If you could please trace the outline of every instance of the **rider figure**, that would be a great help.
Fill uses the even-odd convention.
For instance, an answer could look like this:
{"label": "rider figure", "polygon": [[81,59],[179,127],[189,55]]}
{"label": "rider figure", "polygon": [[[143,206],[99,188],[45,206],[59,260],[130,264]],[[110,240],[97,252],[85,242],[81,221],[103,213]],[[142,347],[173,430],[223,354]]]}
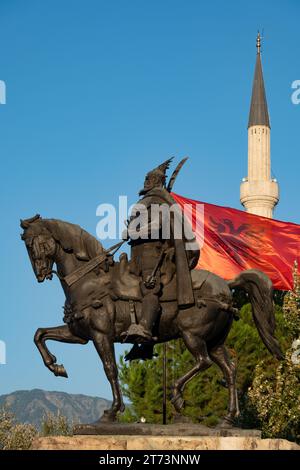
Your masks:
{"label": "rider figure", "polygon": [[[131,247],[131,272],[141,277],[142,309],[142,317],[139,324],[132,324],[127,331],[122,334],[124,340],[138,343],[153,342],[152,332],[160,311],[159,299],[162,287],[161,268],[163,261],[165,270],[169,271],[169,280],[176,271],[177,275],[177,301],[179,307],[186,308],[194,304],[194,300],[190,272],[197,264],[200,252],[197,244],[193,238],[194,245],[192,250],[186,250],[184,234],[178,240],[174,235],[174,216],[169,217],[168,222],[170,226],[169,236],[165,236],[167,231],[163,226],[164,220],[162,205],[169,208],[176,204],[166,186],[166,171],[170,166],[171,158],[146,175],[143,189],[138,194],[142,197],[134,207],[126,229],[122,238],[128,240]],[[172,261],[165,253],[174,253]],[[159,210],[153,210],[154,205]]]}

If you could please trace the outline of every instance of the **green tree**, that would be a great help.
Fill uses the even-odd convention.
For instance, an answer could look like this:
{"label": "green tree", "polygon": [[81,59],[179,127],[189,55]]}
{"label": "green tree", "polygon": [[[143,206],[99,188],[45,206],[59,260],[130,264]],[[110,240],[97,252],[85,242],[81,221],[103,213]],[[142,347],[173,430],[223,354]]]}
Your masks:
{"label": "green tree", "polygon": [[[162,401],[163,397],[162,382],[162,345],[157,345],[156,350],[158,357],[146,362],[134,361],[130,364],[125,363],[121,357],[120,364],[120,380],[124,395],[129,399],[131,404],[120,420],[125,421],[137,421],[143,416],[147,422],[155,423],[162,422]],[[252,319],[251,307],[248,303],[242,307],[241,312],[242,319],[234,323],[226,343],[234,360],[238,360],[237,386],[241,405],[246,404],[240,420],[240,425],[251,427],[257,422],[256,413],[247,401],[247,391],[252,382],[253,374],[257,363],[263,359],[268,362],[273,360],[262,342]],[[207,425],[215,425],[226,412],[228,397],[228,393],[224,385],[222,372],[214,365],[207,370],[201,373],[187,384],[184,393],[185,407],[182,413],[196,422],[202,422]],[[175,380],[194,366],[194,359],[185,347],[182,340],[169,342],[167,349],[168,379],[167,400],[167,410],[168,422],[173,422],[175,412],[170,402],[171,394],[171,388]],[[284,321],[281,307],[277,306],[276,311],[277,329],[276,333],[279,340],[284,346]]]}
{"label": "green tree", "polygon": [[285,296],[283,307],[284,316],[288,345],[285,355],[285,360],[279,364],[277,363],[270,364],[265,361],[261,361],[256,367],[252,386],[249,391],[249,401],[252,407],[256,410],[264,436],[269,437],[282,437],[300,442],[300,356],[300,281],[298,273],[298,267],[295,262],[294,277],[294,289]]}

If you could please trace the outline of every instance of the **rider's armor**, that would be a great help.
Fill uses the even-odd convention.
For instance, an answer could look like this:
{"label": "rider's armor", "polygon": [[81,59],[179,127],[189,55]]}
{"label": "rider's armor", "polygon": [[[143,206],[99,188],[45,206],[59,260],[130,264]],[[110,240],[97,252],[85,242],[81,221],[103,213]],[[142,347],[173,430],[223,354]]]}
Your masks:
{"label": "rider's armor", "polygon": [[[152,332],[160,311],[159,297],[162,289],[161,268],[164,263],[164,269],[171,271],[171,276],[166,276],[170,278],[179,268],[182,272],[180,276],[181,282],[181,287],[177,288],[177,300],[180,307],[188,307],[194,303],[193,291],[191,286],[190,269],[194,268],[199,258],[199,249],[186,251],[184,247],[184,240],[174,240],[171,221],[170,238],[163,237],[164,230],[162,230],[163,218],[162,213],[154,211],[155,217],[151,208],[154,204],[161,207],[163,203],[169,207],[176,203],[165,187],[166,172],[171,160],[167,161],[147,174],[143,190],[139,193],[142,197],[134,207],[123,237],[129,240],[131,247],[130,271],[141,278],[140,286],[142,295],[142,317],[139,324],[132,324],[123,335],[124,339],[137,342],[144,342],[153,341]],[[145,209],[141,219],[139,208]],[[166,252],[174,254],[166,259]],[[137,229],[137,217],[139,217],[139,224]]]}

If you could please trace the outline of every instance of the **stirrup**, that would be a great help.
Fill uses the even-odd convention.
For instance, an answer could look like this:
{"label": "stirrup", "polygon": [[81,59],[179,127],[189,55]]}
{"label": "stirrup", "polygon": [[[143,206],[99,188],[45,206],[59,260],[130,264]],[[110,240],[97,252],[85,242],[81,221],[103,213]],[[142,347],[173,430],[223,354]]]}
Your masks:
{"label": "stirrup", "polygon": [[151,333],[149,332],[140,325],[136,324],[131,324],[127,332],[122,333],[121,336],[123,342],[143,343],[146,342],[153,342],[153,339]]}

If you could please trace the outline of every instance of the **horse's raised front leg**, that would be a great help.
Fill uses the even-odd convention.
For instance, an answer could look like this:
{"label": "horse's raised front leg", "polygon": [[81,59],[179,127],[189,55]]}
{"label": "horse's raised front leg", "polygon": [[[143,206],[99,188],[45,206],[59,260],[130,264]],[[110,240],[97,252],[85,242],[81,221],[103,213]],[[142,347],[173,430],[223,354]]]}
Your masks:
{"label": "horse's raised front leg", "polygon": [[56,358],[48,349],[46,345],[46,340],[51,340],[68,343],[82,344],[86,344],[88,341],[78,337],[72,334],[69,329],[68,325],[62,325],[57,327],[43,328],[39,328],[36,332],[34,337],[34,341],[43,359],[45,365],[49,370],[55,374],[55,376],[68,377],[67,373],[63,365],[56,364]]}
{"label": "horse's raised front leg", "polygon": [[237,393],[236,386],[236,366],[231,360],[227,350],[225,346],[222,345],[208,352],[212,360],[219,366],[223,373],[228,387],[229,395],[229,402],[228,413],[221,424],[222,427],[230,427],[234,424],[234,420],[239,414],[239,409]]}
{"label": "horse's raised front leg", "polygon": [[113,400],[111,408],[105,411],[101,418],[99,419],[99,423],[104,422],[112,422],[116,421],[116,416],[118,412],[123,412],[125,408],[122,397],[122,395],[118,379],[118,371],[115,356],[114,345],[113,341],[109,337],[109,336],[100,332],[95,332],[93,335],[93,341],[96,349],[102,361],[107,378],[109,380],[111,387],[113,396]]}

